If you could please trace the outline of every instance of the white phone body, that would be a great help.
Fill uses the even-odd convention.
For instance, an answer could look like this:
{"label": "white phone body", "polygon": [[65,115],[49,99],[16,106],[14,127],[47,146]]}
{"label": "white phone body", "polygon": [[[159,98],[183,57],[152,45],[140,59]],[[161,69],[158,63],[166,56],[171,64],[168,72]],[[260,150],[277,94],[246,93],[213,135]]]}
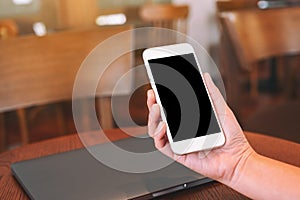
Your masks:
{"label": "white phone body", "polygon": [[[225,142],[225,138],[221,128],[219,120],[216,114],[215,109],[210,97],[202,75],[201,69],[197,60],[193,47],[190,44],[184,43],[172,45],[157,47],[146,49],[143,53],[143,57],[145,65],[150,82],[151,86],[154,91],[157,103],[160,107],[162,120],[167,123],[167,135],[172,151],[176,154],[181,155],[189,153],[194,152],[211,149],[222,146]],[[212,110],[212,112],[215,116],[217,123],[218,131],[212,134],[205,135],[201,136],[197,136],[190,138],[178,141],[174,141],[172,134],[170,131],[169,123],[165,114],[163,110],[163,106],[160,98],[152,71],[149,63],[154,59],[166,58],[170,58],[174,56],[181,56],[187,54],[193,54],[196,61],[197,67],[206,91]]]}

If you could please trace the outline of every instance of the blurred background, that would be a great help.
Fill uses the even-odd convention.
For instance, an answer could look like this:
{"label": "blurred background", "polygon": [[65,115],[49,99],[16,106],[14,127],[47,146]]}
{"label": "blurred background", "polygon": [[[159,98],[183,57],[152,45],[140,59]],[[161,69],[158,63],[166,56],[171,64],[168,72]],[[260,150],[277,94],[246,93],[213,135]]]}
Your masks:
{"label": "blurred background", "polygon": [[[256,0],[205,0],[199,1],[185,0],[39,0],[0,0],[0,151],[51,138],[76,133],[72,113],[71,92],[75,74],[84,58],[97,44],[110,36],[122,31],[140,27],[161,27],[176,30],[189,35],[205,48],[218,66],[225,84],[227,101],[245,130],[271,135],[300,143],[300,104],[299,100],[300,80],[300,3],[296,0],[283,1],[279,0],[260,1]],[[134,92],[132,96],[119,95],[115,103],[118,114],[124,119],[120,126],[116,124],[110,113],[110,95],[100,95],[97,100],[99,122],[107,129],[123,126],[131,126],[125,113],[128,106],[133,121],[142,127],[147,124],[146,92],[150,85],[144,85]],[[138,50],[128,57],[131,62],[123,60],[120,65],[128,64],[131,68],[142,64],[141,54],[142,50]],[[147,78],[143,71],[135,74],[134,81]],[[82,115],[86,114],[84,104],[96,99],[89,99],[83,103]],[[130,105],[125,103],[129,97]],[[89,120],[83,120],[87,125]],[[134,37],[129,39],[134,41]]]}

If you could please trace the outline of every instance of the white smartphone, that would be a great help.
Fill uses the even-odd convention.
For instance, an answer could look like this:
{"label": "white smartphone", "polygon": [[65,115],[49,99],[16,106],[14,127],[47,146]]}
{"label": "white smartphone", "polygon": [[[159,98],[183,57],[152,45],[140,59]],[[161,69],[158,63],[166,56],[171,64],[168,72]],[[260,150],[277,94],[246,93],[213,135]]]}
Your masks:
{"label": "white smartphone", "polygon": [[225,138],[218,119],[215,113],[215,109],[212,103],[206,86],[203,80],[201,69],[199,66],[193,47],[189,44],[184,43],[172,45],[157,47],[146,49],[143,53],[143,57],[150,82],[155,94],[157,102],[160,106],[162,120],[166,122],[167,126],[167,134],[170,145],[173,152],[179,155],[185,154],[198,151],[206,150],[221,146],[225,143]]}

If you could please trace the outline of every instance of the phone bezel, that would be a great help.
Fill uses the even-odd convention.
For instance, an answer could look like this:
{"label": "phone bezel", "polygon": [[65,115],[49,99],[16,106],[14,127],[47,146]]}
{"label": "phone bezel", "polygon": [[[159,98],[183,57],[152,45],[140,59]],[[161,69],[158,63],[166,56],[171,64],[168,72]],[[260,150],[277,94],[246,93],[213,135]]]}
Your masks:
{"label": "phone bezel", "polygon": [[[167,123],[167,135],[172,151],[177,154],[181,155],[193,152],[199,151],[206,150],[222,146],[225,142],[225,138],[217,115],[206,85],[203,78],[203,74],[195,53],[193,48],[190,44],[186,43],[182,43],[180,44],[171,45],[165,46],[155,47],[147,49],[143,52],[143,57],[146,69],[150,82],[152,88],[155,94],[157,103],[160,107],[162,120]],[[180,141],[174,142],[170,131],[168,125],[165,114],[162,110],[162,105],[158,93],[151,69],[148,61],[154,59],[174,56],[186,54],[190,54],[191,52],[194,56],[207,93],[219,126],[221,131],[217,133],[212,134],[194,138],[184,140]]]}

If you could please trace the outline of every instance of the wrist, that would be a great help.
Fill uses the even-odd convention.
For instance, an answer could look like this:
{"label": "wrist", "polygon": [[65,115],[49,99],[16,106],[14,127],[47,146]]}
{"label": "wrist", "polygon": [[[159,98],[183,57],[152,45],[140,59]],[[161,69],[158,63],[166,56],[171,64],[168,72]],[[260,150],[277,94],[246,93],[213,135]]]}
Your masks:
{"label": "wrist", "polygon": [[230,178],[229,178],[225,184],[231,187],[231,188],[235,188],[239,186],[241,181],[242,181],[242,177],[246,174],[247,169],[251,166],[251,163],[255,163],[259,156],[252,148],[250,148],[246,150],[238,161],[234,169]]}
{"label": "wrist", "polygon": [[[243,151],[239,153],[236,152],[234,156],[233,154],[232,156],[233,160],[232,159],[229,165],[225,167],[227,172],[226,174],[225,172],[223,177],[222,175],[219,179],[215,179],[218,181],[232,188],[236,188],[234,187],[240,184],[239,183],[243,174],[246,172],[247,166],[249,166],[250,162],[254,162],[252,161],[255,160],[258,154],[249,146],[247,147],[249,148],[245,148],[244,151]],[[233,170],[228,170],[228,169],[232,169]],[[240,156],[235,155],[237,154]]]}

